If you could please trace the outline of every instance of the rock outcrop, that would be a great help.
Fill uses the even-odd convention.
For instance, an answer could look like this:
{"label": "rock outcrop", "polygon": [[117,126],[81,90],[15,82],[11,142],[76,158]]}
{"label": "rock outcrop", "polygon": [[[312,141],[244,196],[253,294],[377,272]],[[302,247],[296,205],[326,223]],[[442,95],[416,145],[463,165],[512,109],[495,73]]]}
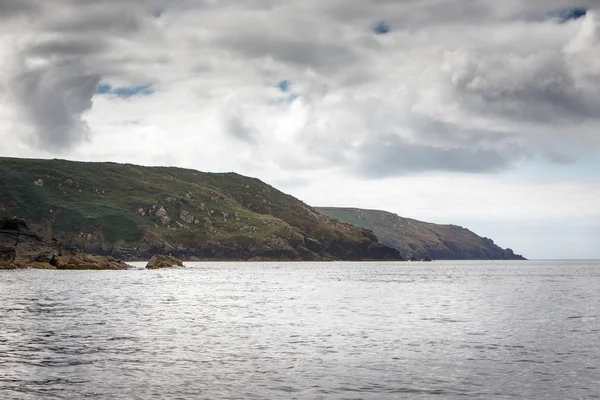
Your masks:
{"label": "rock outcrop", "polygon": [[114,270],[129,269],[128,265],[121,261],[110,257],[86,254],[75,249],[64,245],[56,239],[39,236],[29,230],[25,221],[20,219],[0,217],[0,269],[38,268],[43,269],[75,269]]}
{"label": "rock outcrop", "polygon": [[183,262],[179,259],[170,255],[154,255],[147,264],[146,269],[160,269],[165,268],[184,267]]}

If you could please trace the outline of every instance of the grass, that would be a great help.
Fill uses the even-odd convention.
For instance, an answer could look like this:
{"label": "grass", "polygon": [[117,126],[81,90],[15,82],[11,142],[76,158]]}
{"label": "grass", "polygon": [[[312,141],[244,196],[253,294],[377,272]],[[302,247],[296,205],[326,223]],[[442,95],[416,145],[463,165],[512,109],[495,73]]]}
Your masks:
{"label": "grass", "polygon": [[[193,170],[169,167],[145,167],[128,164],[104,163],[85,163],[62,160],[39,160],[8,158],[0,158],[0,213],[25,218],[33,229],[56,235],[67,242],[108,251],[117,247],[136,249],[140,246],[152,247],[169,245],[199,248],[210,243],[255,248],[281,242],[273,239],[278,238],[291,245],[306,236],[324,243],[342,243],[342,248],[348,250],[352,244],[365,240],[365,232],[361,229],[320,216],[315,210],[298,200],[256,179],[233,173],[205,173]],[[156,212],[163,207],[171,221],[161,221]],[[193,216],[193,222],[186,222],[182,217],[183,212]],[[36,185],[40,178],[44,185]]]}

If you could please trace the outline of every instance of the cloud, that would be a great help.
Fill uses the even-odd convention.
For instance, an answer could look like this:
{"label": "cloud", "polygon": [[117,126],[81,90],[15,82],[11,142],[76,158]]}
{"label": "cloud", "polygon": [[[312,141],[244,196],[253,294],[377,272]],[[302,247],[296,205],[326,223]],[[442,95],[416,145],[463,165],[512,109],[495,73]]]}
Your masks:
{"label": "cloud", "polygon": [[361,160],[357,167],[357,173],[369,177],[381,178],[395,175],[438,170],[443,170],[449,172],[458,172],[477,173],[494,172],[506,169],[516,160],[523,157],[523,150],[516,148],[503,150],[468,147],[443,148],[409,143],[396,137],[392,137],[387,141],[379,141],[372,145],[368,145],[360,149]]}
{"label": "cloud", "polygon": [[[542,160],[549,163],[576,162],[580,156],[577,147],[599,146],[593,132],[599,123],[600,82],[598,18],[592,1],[583,1],[580,8],[566,7],[558,0],[548,0],[543,4],[520,1],[494,2],[490,0],[346,1],[287,3],[271,0],[208,2],[127,1],[85,2],[66,0],[49,3],[1,1],[9,17],[4,31],[12,33],[12,57],[2,76],[6,107],[19,111],[22,137],[49,152],[70,151],[91,137],[114,134],[121,120],[137,120],[142,127],[185,144],[201,136],[215,151],[207,155],[215,164],[232,162],[252,166],[250,173],[289,169],[293,171],[333,168],[374,178],[437,171],[495,173],[518,167],[525,160]],[[570,23],[554,24],[531,20],[530,15],[558,15]],[[119,101],[105,103],[106,94],[137,104],[128,109]],[[231,151],[216,151],[234,146],[242,155],[231,161]],[[100,125],[102,119],[115,122]]]}
{"label": "cloud", "polygon": [[451,92],[450,97],[466,110],[474,113],[512,121],[522,121],[532,123],[574,123],[585,118],[598,118],[596,111],[600,105],[595,95],[597,87],[591,91],[576,80],[568,56],[562,51],[545,50],[528,54],[492,55],[481,52],[471,52],[465,51],[447,52],[444,57],[443,71]]}
{"label": "cloud", "polygon": [[0,19],[8,19],[12,18],[16,16],[20,16],[34,12],[38,9],[35,2],[30,0],[0,0]]}
{"label": "cloud", "polygon": [[82,114],[91,108],[91,100],[101,76],[92,73],[87,74],[76,67],[67,65],[51,69],[28,67],[24,62],[12,77],[9,88],[11,99],[15,102],[18,112],[28,123],[32,130],[32,135],[27,138],[35,147],[56,151],[73,146],[88,138],[89,132],[89,126],[81,120]]}
{"label": "cloud", "polygon": [[[92,108],[92,100],[101,78],[114,68],[107,60],[114,48],[114,41],[141,31],[145,16],[141,2],[104,3],[100,4],[65,1],[48,3],[22,1],[16,2],[3,0],[0,4],[0,10],[6,19],[4,29],[6,33],[0,49],[6,55],[1,76],[4,90],[4,106],[13,110],[20,119],[19,136],[33,147],[41,149],[49,154],[63,154],[89,139],[91,131],[83,116]],[[123,97],[131,95],[128,87],[114,89],[114,93]],[[148,92],[150,87],[137,88],[137,92]]]}
{"label": "cloud", "polygon": [[236,139],[250,144],[255,143],[255,139],[253,135],[252,128],[245,125],[241,119],[237,116],[230,116],[227,120],[227,133]]}

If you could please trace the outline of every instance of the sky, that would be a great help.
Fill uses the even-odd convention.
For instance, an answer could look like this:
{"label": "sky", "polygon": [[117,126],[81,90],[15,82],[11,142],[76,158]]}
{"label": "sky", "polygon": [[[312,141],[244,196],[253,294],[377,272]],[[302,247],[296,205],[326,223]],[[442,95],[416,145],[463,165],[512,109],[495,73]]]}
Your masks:
{"label": "sky", "polygon": [[600,0],[469,0],[243,0],[102,0],[0,0],[0,156],[124,162],[146,165],[169,165],[214,172],[236,172],[258,178],[314,206],[343,206],[385,210],[424,221],[462,225],[529,258],[600,258]]}

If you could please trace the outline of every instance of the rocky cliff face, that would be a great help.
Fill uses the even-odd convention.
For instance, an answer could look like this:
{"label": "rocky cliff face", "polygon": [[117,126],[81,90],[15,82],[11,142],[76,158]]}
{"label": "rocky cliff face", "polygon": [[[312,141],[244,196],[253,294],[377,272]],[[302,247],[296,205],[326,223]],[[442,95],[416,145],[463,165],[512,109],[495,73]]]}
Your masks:
{"label": "rocky cliff face", "polygon": [[66,246],[55,239],[39,236],[29,230],[24,220],[0,217],[0,269],[36,268],[47,269],[127,269],[128,265],[111,257],[106,257],[86,254]]}
{"label": "rocky cliff face", "polygon": [[435,259],[495,259],[500,260],[525,259],[521,256],[516,254],[510,249],[503,249],[496,245],[491,239],[479,236],[467,229],[456,225],[440,225],[399,217],[398,215],[383,211],[348,208],[324,208],[315,208],[323,214],[362,227],[371,229],[382,243],[398,250],[404,257],[420,259],[428,258]]}
{"label": "rocky cliff face", "polygon": [[60,160],[35,160],[0,158],[0,215],[24,217],[36,233],[55,237],[86,252],[108,255],[128,260],[148,259],[155,254],[170,254],[183,259],[247,260],[252,259],[285,260],[401,260],[398,251],[381,244],[371,231],[338,221],[322,215],[304,203],[258,180],[232,173],[214,174],[177,168],[147,167],[109,163],[83,163]]}

